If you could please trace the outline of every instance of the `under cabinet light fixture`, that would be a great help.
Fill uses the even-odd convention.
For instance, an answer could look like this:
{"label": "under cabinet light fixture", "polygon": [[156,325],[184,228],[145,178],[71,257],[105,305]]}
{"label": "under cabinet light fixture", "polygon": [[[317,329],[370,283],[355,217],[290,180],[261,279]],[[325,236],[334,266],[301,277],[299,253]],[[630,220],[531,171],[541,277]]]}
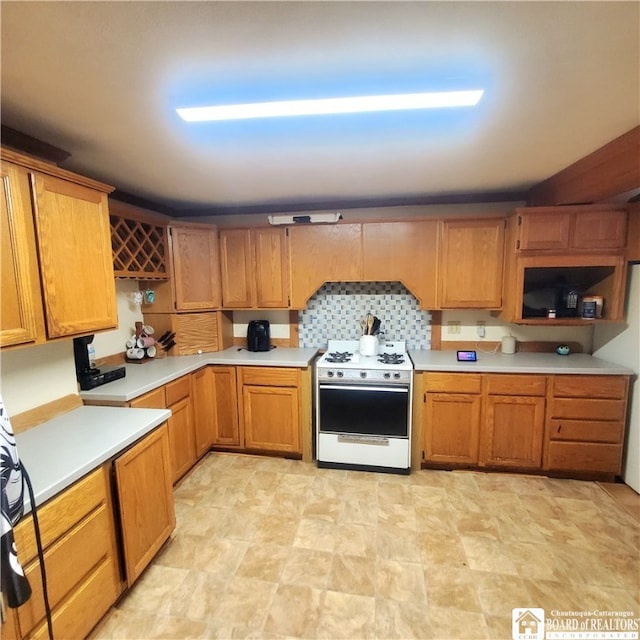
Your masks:
{"label": "under cabinet light fixture", "polygon": [[271,225],[313,224],[322,223],[329,224],[336,223],[343,218],[340,212],[335,213],[314,213],[307,215],[303,214],[291,215],[269,215],[268,220]]}
{"label": "under cabinet light fixture", "polygon": [[356,97],[283,101],[185,108],[175,109],[181,118],[188,122],[196,122],[264,118],[309,115],[339,114],[455,107],[473,106],[477,105],[485,90],[466,90],[464,91],[453,91],[365,96]]}

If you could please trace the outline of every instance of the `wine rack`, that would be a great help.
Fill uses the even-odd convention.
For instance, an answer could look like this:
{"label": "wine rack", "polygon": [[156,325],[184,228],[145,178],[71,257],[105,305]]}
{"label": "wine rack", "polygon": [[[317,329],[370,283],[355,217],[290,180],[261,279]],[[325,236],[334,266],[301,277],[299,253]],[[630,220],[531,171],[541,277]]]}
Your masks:
{"label": "wine rack", "polygon": [[110,217],[114,272],[116,277],[150,280],[169,280],[167,241],[167,229],[166,225],[140,219],[119,216],[112,213]]}

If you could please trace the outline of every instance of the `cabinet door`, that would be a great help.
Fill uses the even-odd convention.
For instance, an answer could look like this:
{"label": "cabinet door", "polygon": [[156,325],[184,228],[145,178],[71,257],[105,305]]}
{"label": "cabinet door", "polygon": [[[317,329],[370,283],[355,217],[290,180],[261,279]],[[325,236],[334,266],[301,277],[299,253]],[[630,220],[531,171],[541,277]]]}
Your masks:
{"label": "cabinet door", "polygon": [[542,450],[544,423],[545,401],[544,397],[526,397],[487,395],[486,402],[483,441],[485,463],[490,466],[540,468],[542,460]]}
{"label": "cabinet door", "polygon": [[175,527],[175,516],[167,425],[163,425],[114,461],[115,468],[127,580],[128,586],[132,585],[168,538]]}
{"label": "cabinet door", "polygon": [[242,412],[245,436],[245,445],[247,449],[252,449],[293,453],[301,453],[300,442],[299,405],[298,392],[297,388],[244,385],[242,390],[243,396]]}
{"label": "cabinet door", "polygon": [[42,289],[44,299],[47,333],[50,338],[92,333],[98,330],[115,328],[117,324],[115,289],[107,198],[106,194],[58,178],[35,174],[33,178],[34,203]]}
{"label": "cabinet door", "polygon": [[360,281],[362,274],[361,224],[336,224],[335,225],[299,226],[289,228],[289,268],[291,287],[291,308],[305,308],[307,301],[325,282],[338,281]]}
{"label": "cabinet door", "polygon": [[192,380],[194,415],[194,425],[196,456],[199,457],[209,450],[215,439],[215,405],[213,384],[214,382],[211,367],[206,367],[192,374]]}
{"label": "cabinet door", "polygon": [[37,338],[36,312],[42,317],[41,299],[39,285],[31,204],[29,198],[27,174],[10,165],[4,163],[0,169],[0,197],[1,201],[0,240],[1,277],[0,294],[0,347],[35,342]]}
{"label": "cabinet door", "polygon": [[568,211],[563,211],[559,209],[552,209],[545,212],[518,214],[519,238],[516,248],[522,251],[545,250],[564,250],[569,249],[572,214]]}
{"label": "cabinet door", "polygon": [[214,444],[226,447],[239,447],[244,444],[238,418],[237,391],[236,367],[213,366],[211,370],[213,381],[214,399],[212,413],[214,420]]}
{"label": "cabinet door", "polygon": [[434,221],[367,223],[362,225],[363,247],[363,279],[371,281],[400,281],[419,299],[421,308],[432,309],[436,308],[437,280],[437,262],[438,222]]}
{"label": "cabinet door", "polygon": [[504,241],[504,220],[499,219],[442,222],[442,228],[440,298],[440,308],[500,308],[502,300],[502,284]]}
{"label": "cabinet door", "polygon": [[193,409],[190,395],[168,406],[172,414],[168,421],[169,440],[171,455],[171,465],[174,483],[178,480],[192,467],[196,460],[195,439],[193,424]]}
{"label": "cabinet door", "polygon": [[220,280],[218,256],[218,241],[216,229],[202,224],[202,228],[174,226],[169,227],[174,281],[175,303],[177,311],[202,310],[215,309],[220,307]]}
{"label": "cabinet door", "polygon": [[256,304],[258,308],[287,308],[289,303],[288,250],[286,230],[281,228],[266,228],[252,230],[255,253]]}
{"label": "cabinet door", "polygon": [[229,229],[220,231],[220,250],[222,297],[222,306],[228,308],[250,308],[255,306],[254,279],[255,275],[253,267],[252,249],[249,229]]}
{"label": "cabinet door", "polygon": [[425,460],[432,462],[441,463],[470,464],[475,465],[478,461],[478,448],[480,427],[481,395],[464,394],[427,393],[423,427]]}
{"label": "cabinet door", "polygon": [[627,226],[627,212],[623,210],[613,210],[609,211],[595,211],[591,212],[585,211],[576,214],[573,245],[577,249],[621,249],[626,246]]}

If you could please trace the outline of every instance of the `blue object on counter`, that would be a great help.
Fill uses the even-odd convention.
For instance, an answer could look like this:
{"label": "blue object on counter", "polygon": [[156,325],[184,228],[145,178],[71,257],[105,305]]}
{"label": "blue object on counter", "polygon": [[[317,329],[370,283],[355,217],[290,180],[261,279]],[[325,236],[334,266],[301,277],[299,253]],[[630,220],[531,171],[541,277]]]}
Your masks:
{"label": "blue object on counter", "polygon": [[566,345],[558,345],[556,348],[556,352],[560,355],[569,355],[570,353],[570,348]]}

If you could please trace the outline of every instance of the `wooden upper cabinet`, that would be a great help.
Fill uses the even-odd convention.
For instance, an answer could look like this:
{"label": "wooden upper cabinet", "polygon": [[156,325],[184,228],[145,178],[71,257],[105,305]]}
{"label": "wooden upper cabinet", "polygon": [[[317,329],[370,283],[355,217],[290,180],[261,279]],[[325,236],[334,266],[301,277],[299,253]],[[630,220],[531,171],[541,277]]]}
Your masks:
{"label": "wooden upper cabinet", "polygon": [[291,308],[305,308],[307,301],[325,282],[338,281],[358,281],[362,279],[362,260],[361,223],[348,224],[297,226],[289,227],[289,246],[291,297]]}
{"label": "wooden upper cabinet", "polygon": [[541,211],[536,215],[518,213],[518,224],[520,231],[516,247],[520,251],[553,249],[558,250],[566,250],[569,246],[571,223],[571,213],[554,210],[546,212]]}
{"label": "wooden upper cabinet", "polygon": [[40,293],[34,231],[31,209],[27,173],[16,167],[4,163],[0,169],[1,187],[0,253],[1,267],[0,306],[0,347],[33,343],[39,338],[43,338],[44,330],[42,326],[42,305]]}
{"label": "wooden upper cabinet", "polygon": [[612,209],[605,212],[597,211],[586,211],[576,214],[572,246],[577,249],[610,249],[614,250],[626,247],[627,229],[627,219],[628,215],[626,209]]}
{"label": "wooden upper cabinet", "polygon": [[627,211],[625,206],[603,205],[585,205],[581,206],[543,207],[522,208],[517,210],[517,217],[516,251],[550,251],[621,250],[626,246],[627,232]]}
{"label": "wooden upper cabinet", "polygon": [[441,223],[441,266],[439,300],[439,308],[485,308],[496,309],[502,306],[502,291],[505,219],[492,219],[445,221]]}
{"label": "wooden upper cabinet", "polygon": [[170,225],[169,232],[174,281],[175,307],[178,311],[212,310],[221,307],[217,228],[209,225],[192,225]]}
{"label": "wooden upper cabinet", "polygon": [[40,274],[45,310],[47,337],[52,338],[84,334],[117,327],[117,313],[107,197],[105,193],[50,175],[32,174],[32,184],[37,243],[40,261]]}
{"label": "wooden upper cabinet", "polygon": [[438,245],[438,220],[431,221],[409,221],[370,223],[363,223],[362,228],[363,256],[363,279],[371,281],[401,281],[418,299],[423,309],[436,309]]}
{"label": "wooden upper cabinet", "polygon": [[629,206],[629,222],[628,233],[627,256],[628,261],[635,262],[640,262],[640,203],[634,203]]}
{"label": "wooden upper cabinet", "polygon": [[228,308],[250,308],[254,306],[255,292],[254,272],[252,267],[253,261],[250,229],[227,229],[219,231],[222,296],[222,306]]}
{"label": "wooden upper cabinet", "polygon": [[252,236],[255,252],[256,307],[261,308],[275,308],[288,307],[290,295],[289,289],[288,254],[288,244],[286,230],[281,228],[261,228],[252,230]]}
{"label": "wooden upper cabinet", "polygon": [[87,334],[117,326],[117,316],[107,197],[111,187],[7,149],[2,149],[1,188],[1,247],[2,273],[0,347],[38,344],[50,339]]}
{"label": "wooden upper cabinet", "polygon": [[258,228],[254,229],[225,229],[220,231],[220,248],[222,295],[222,307],[235,309],[244,308],[287,308],[289,303],[288,268],[288,256],[286,230],[282,228]]}

